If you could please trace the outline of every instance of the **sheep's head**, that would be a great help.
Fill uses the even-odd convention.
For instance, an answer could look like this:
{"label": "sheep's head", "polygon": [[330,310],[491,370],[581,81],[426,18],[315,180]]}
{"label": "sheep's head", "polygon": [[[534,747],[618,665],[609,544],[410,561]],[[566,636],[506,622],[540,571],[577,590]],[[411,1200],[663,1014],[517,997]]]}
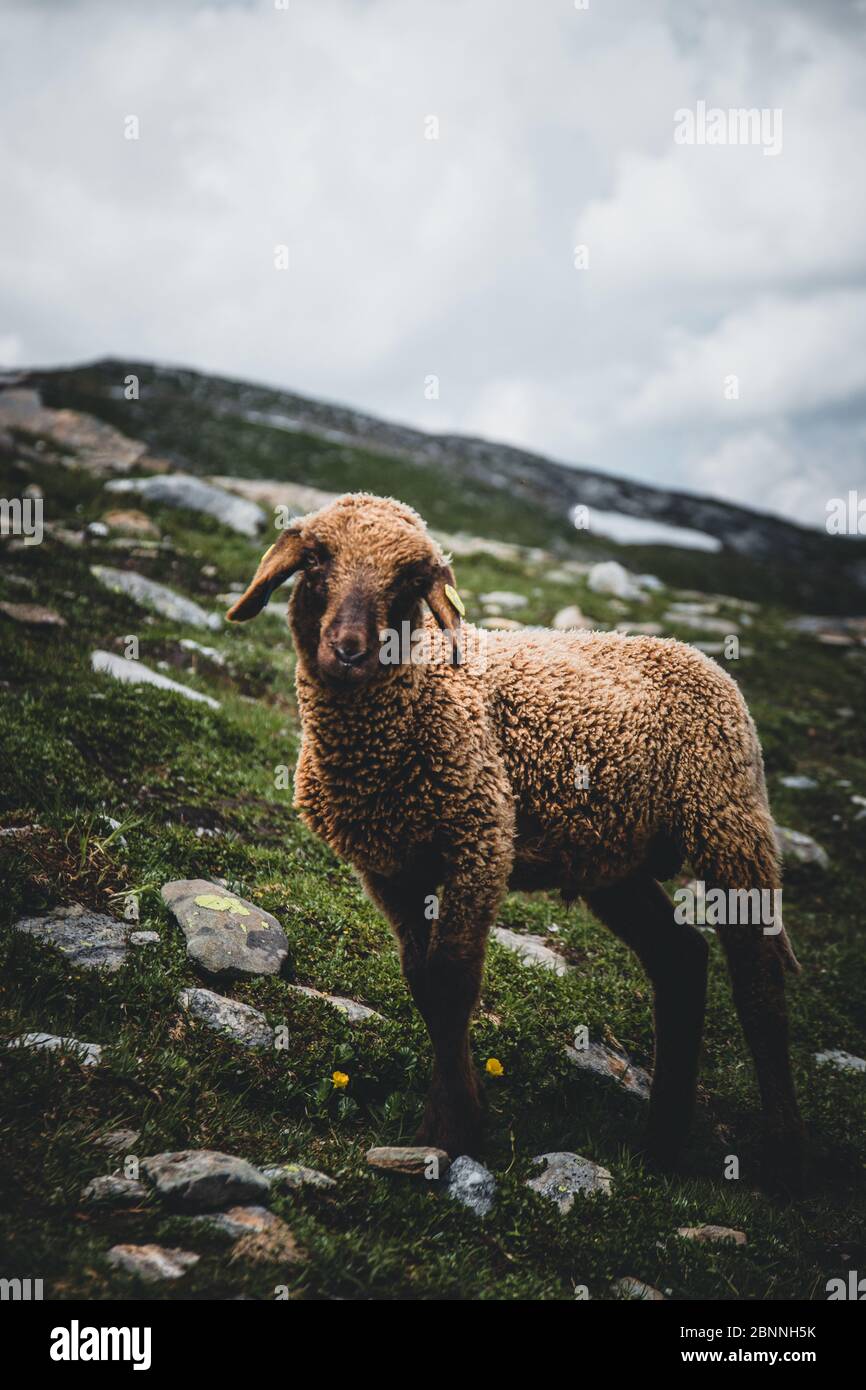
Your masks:
{"label": "sheep's head", "polygon": [[349,494],[313,514],[293,520],[263,557],[248,589],[227,614],[229,621],[246,621],[260,612],[276,588],[297,573],[290,606],[290,619],[296,643],[310,671],[332,687],[348,688],[384,678],[394,669],[383,660],[385,633],[400,632],[407,621],[412,631],[420,623],[422,599],[426,602],[441,629],[450,634],[454,664],[461,660],[457,639],[460,606],[453,573],[417,513],[402,503],[365,494]]}

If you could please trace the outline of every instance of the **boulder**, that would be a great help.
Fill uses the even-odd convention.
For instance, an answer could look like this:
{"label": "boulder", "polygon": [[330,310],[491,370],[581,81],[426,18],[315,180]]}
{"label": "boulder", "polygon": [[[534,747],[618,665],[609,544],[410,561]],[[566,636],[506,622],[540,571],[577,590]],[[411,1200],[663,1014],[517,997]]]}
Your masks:
{"label": "boulder", "polygon": [[265,525],[266,515],[260,506],[190,474],[177,472],[131,480],[127,479],[112,481],[106,485],[106,490],[116,494],[135,494],[152,503],[198,512],[211,517],[240,534],[249,537],[256,537]]}
{"label": "boulder", "polygon": [[186,1209],[205,1210],[234,1205],[260,1204],[267,1200],[271,1185],[261,1172],[246,1160],[212,1150],[187,1150],[157,1154],[141,1159],[141,1170],[161,1199],[170,1205]]}
{"label": "boulder", "polygon": [[133,570],[123,570],[101,565],[92,565],[91,572],[103,586],[115,593],[124,594],[141,607],[149,609],[174,622],[217,631],[222,625],[222,618],[217,614],[208,612],[198,604],[164,585],[149,579]]}
{"label": "boulder", "polygon": [[162,886],[162,897],[186,937],[188,956],[208,975],[228,978],[278,973],[288,953],[288,942],[277,918],[207,880],[176,880]]}

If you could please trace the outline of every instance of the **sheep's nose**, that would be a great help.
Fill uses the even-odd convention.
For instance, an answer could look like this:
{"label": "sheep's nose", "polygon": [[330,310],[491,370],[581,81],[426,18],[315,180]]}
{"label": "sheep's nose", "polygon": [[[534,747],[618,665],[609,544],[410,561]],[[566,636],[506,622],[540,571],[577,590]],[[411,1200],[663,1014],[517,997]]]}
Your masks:
{"label": "sheep's nose", "polygon": [[337,657],[344,665],[353,666],[360,664],[367,657],[368,653],[366,649],[362,648],[359,650],[353,646],[343,645],[337,645],[334,650]]}

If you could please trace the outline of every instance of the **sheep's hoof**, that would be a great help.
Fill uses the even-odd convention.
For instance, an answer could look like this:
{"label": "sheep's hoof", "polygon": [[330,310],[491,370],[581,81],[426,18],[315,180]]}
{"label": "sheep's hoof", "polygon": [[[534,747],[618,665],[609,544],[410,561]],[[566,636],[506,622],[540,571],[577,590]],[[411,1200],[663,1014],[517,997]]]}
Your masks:
{"label": "sheep's hoof", "polygon": [[480,1110],[458,1113],[447,1113],[440,1109],[432,1110],[428,1107],[415,1138],[416,1145],[443,1149],[452,1159],[462,1155],[474,1156],[479,1152],[483,1125]]}

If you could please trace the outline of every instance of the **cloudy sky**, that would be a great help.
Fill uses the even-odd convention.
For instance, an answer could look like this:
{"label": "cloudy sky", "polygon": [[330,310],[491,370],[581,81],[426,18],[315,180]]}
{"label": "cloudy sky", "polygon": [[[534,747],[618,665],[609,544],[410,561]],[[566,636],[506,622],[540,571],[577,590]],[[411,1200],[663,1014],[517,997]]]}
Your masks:
{"label": "cloudy sky", "polygon": [[[587,0],[405,0],[150,0],[145,4],[0,0],[0,365],[59,364],[110,354],[177,363],[301,390],[434,430],[460,430],[533,447],[566,461],[751,503],[820,526],[827,499],[863,482],[866,426],[866,2],[850,0]],[[678,144],[675,111],[696,111],[751,108],[780,113],[773,142]],[[288,246],[288,270],[275,267],[275,246]]]}

